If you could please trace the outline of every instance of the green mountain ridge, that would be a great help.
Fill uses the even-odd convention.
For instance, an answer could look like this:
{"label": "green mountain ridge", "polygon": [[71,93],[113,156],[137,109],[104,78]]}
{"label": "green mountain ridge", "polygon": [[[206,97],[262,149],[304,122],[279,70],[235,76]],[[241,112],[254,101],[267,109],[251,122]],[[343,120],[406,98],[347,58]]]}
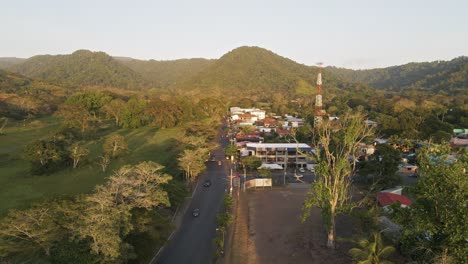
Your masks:
{"label": "green mountain ridge", "polygon": [[163,61],[151,60],[139,60],[126,57],[113,57],[122,64],[128,67],[138,73],[144,78],[152,83],[155,88],[167,88],[192,77],[197,74],[208,66],[212,64],[214,60],[210,60],[201,58],[183,59]]}
{"label": "green mountain ridge", "polygon": [[13,57],[0,57],[0,69],[7,70],[7,69],[19,64],[23,63],[26,59]]}
{"label": "green mountain ridge", "polygon": [[[317,74],[317,68],[297,63],[287,58],[282,57],[268,50],[257,47],[250,47],[244,46],[235,49],[227,53],[200,72],[200,73],[186,81],[173,87],[182,90],[194,90],[199,93],[206,93],[217,94],[225,96],[243,96],[266,97],[271,96],[271,92],[280,92],[286,96],[290,96],[303,93],[310,95],[315,92],[314,85]],[[333,76],[324,74],[324,81],[328,87],[336,87],[343,83]]]}
{"label": "green mountain ridge", "polygon": [[21,63],[13,66],[7,69],[29,77],[54,84],[69,87],[92,86],[106,86],[131,89],[137,89],[150,86],[140,75],[129,68],[121,64],[110,56],[103,52],[93,52],[86,50],[79,50],[69,55],[40,55],[32,57]]}
{"label": "green mountain ridge", "polygon": [[[190,95],[214,95],[218,96],[264,98],[278,92],[288,98],[314,96],[317,72],[318,68],[301,64],[260,47],[243,46],[232,50],[218,59],[208,59],[198,58],[162,61],[152,60],[139,60],[128,57],[112,57],[103,52],[95,52],[80,50],[68,55],[38,55],[28,59],[8,58],[0,58],[0,67],[26,76],[30,78],[66,87],[81,87],[85,86],[112,87],[127,89],[146,89],[153,88]],[[353,92],[368,93],[374,91],[370,87],[391,91],[400,91],[408,89],[419,90],[435,93],[457,93],[464,92],[468,85],[468,57],[460,57],[449,61],[442,61],[419,63],[413,63],[385,68],[365,70],[351,70],[342,68],[328,67],[323,70],[324,95]]]}
{"label": "green mountain ridge", "polygon": [[411,89],[424,90],[437,93],[442,91],[454,93],[466,91],[468,87],[468,57],[463,56],[447,61],[440,61],[417,63],[412,63],[384,68],[364,70],[352,70],[343,68],[327,67],[328,71],[345,80],[351,82],[360,82],[380,89],[398,91],[406,89]]}

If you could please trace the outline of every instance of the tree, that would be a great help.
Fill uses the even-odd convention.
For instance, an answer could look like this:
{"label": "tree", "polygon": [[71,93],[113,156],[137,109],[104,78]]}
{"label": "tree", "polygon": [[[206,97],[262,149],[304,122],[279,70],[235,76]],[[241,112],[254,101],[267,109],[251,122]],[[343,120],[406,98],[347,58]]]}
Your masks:
{"label": "tree", "polygon": [[258,171],[259,175],[269,178],[271,177],[271,170],[267,168],[261,168],[263,169],[258,169]]}
{"label": "tree", "polygon": [[143,162],[135,166],[124,166],[111,176],[109,180],[105,185],[101,185],[97,187],[94,193],[84,198],[85,207],[82,213],[78,215],[77,225],[73,228],[78,235],[83,239],[91,239],[91,248],[93,252],[102,256],[108,261],[114,262],[118,259],[125,259],[129,257],[127,253],[131,251],[131,246],[123,241],[133,228],[131,221],[131,210],[138,208],[143,208],[149,210],[161,205],[164,206],[170,206],[167,193],[162,189],[162,185],[170,181],[172,176],[159,172],[165,167],[153,162]]}
{"label": "tree", "polygon": [[34,163],[38,163],[43,166],[43,165],[47,164],[50,160],[56,160],[60,157],[56,150],[52,145],[51,143],[46,141],[40,140],[36,140],[26,146],[25,153],[27,159]]}
{"label": "tree", "polygon": [[101,167],[102,171],[104,172],[106,171],[107,167],[110,163],[110,157],[108,155],[104,155],[99,157],[99,161],[98,162]]}
{"label": "tree", "polygon": [[320,208],[328,233],[327,247],[331,248],[335,248],[336,233],[336,223],[335,219],[338,214],[350,210],[350,197],[349,193],[351,182],[350,178],[355,168],[354,158],[349,158],[358,156],[359,145],[367,137],[372,136],[372,128],[365,125],[365,117],[360,111],[354,112],[348,111],[340,120],[339,125],[335,122],[325,121],[316,130],[315,143],[316,159],[318,163],[314,170],[317,176],[316,180],[311,186],[311,190],[308,197],[304,202],[303,215],[302,220],[304,221],[310,214],[310,208],[316,206]]}
{"label": "tree", "polygon": [[228,145],[228,146],[224,148],[224,151],[225,155],[229,157],[234,156],[235,159],[237,156],[237,146],[235,145]]}
{"label": "tree", "polygon": [[200,173],[206,168],[205,161],[208,154],[208,149],[204,148],[199,148],[197,149],[185,149],[180,157],[178,158],[179,166],[185,173],[185,178],[187,183],[195,178]]}
{"label": "tree", "polygon": [[378,144],[375,149],[375,152],[369,157],[367,161],[362,162],[362,164],[359,164],[359,174],[367,178],[369,174],[371,175],[373,180],[373,184],[376,184],[381,187],[384,188],[392,187],[401,182],[401,179],[399,175],[397,175],[398,167],[401,161],[400,152],[391,146],[387,144]]}
{"label": "tree", "polygon": [[120,125],[120,119],[122,115],[123,110],[125,106],[125,102],[122,99],[118,98],[111,101],[103,106],[103,110],[105,111],[108,118],[113,118],[115,121],[115,125]]}
{"label": "tree", "polygon": [[242,158],[241,163],[247,168],[251,170],[256,169],[262,165],[262,163],[261,159],[255,156],[249,156]]}
{"label": "tree", "polygon": [[100,92],[94,91],[87,91],[81,92],[75,94],[67,99],[66,103],[74,105],[78,105],[84,108],[92,115],[95,120],[99,118],[99,115],[103,106],[110,102],[112,99],[111,97]]}
{"label": "tree", "polygon": [[353,248],[349,250],[349,253],[358,264],[392,264],[393,262],[383,259],[389,257],[395,250],[395,248],[391,246],[384,246],[381,236],[381,232],[374,232],[372,235],[372,241],[366,239],[362,239],[358,242],[359,248]]}
{"label": "tree", "polygon": [[67,160],[66,141],[55,138],[57,139],[52,139],[36,140],[26,146],[25,153],[26,159],[30,161],[32,165],[32,169],[33,173],[41,174],[46,172],[50,172],[63,166],[64,166]]}
{"label": "tree", "polygon": [[104,154],[110,157],[114,158],[124,153],[128,150],[128,146],[126,141],[124,137],[116,134],[111,136],[106,139],[103,145],[103,150]]}
{"label": "tree", "polygon": [[157,127],[164,128],[168,128],[173,127],[177,125],[181,122],[182,117],[184,113],[180,106],[170,101],[166,101],[159,99],[153,99],[149,104],[146,111],[152,118],[151,124]]}
{"label": "tree", "polygon": [[73,160],[73,168],[76,168],[78,164],[81,159],[89,154],[89,150],[86,148],[82,146],[77,143],[76,143],[71,146],[68,148],[70,158]]}
{"label": "tree", "polygon": [[135,98],[131,98],[126,104],[122,112],[120,121],[123,128],[137,128],[145,125],[148,120],[147,114],[145,113],[146,107],[146,102],[142,100],[139,100]]}
{"label": "tree", "polygon": [[7,216],[0,221],[0,256],[6,256],[18,253],[40,251],[47,256],[49,256],[52,247],[56,241],[60,239],[63,235],[54,219],[54,207],[52,203],[36,205],[29,209],[21,211],[19,210],[11,210]]}
{"label": "tree", "polygon": [[90,126],[91,121],[94,120],[94,116],[83,106],[78,104],[65,103],[60,106],[57,114],[63,118],[65,124],[67,124],[70,126],[79,128],[83,134]]}
{"label": "tree", "polygon": [[456,159],[450,158],[451,149],[447,146],[436,146],[432,146],[421,149],[418,154],[420,177],[414,190],[416,201],[408,208],[401,208],[396,215],[395,220],[403,226],[403,233],[400,240],[403,251],[416,260],[424,262],[432,262],[437,260],[443,263],[449,263],[450,258],[455,263],[466,263],[468,259],[467,253],[468,247],[466,240],[468,233],[466,226],[468,215],[466,208],[466,201],[468,186],[468,180],[466,172],[468,165],[468,155],[466,151],[459,153]]}
{"label": "tree", "polygon": [[197,108],[202,116],[209,117],[218,118],[222,116],[225,112],[225,107],[223,103],[219,100],[213,97],[207,97],[209,98],[204,98],[199,101],[197,105]]}
{"label": "tree", "polygon": [[207,145],[206,141],[205,137],[199,136],[193,136],[189,135],[184,137],[180,140],[185,144],[188,145],[189,148],[192,149],[200,148],[204,148],[208,147],[208,143]]}

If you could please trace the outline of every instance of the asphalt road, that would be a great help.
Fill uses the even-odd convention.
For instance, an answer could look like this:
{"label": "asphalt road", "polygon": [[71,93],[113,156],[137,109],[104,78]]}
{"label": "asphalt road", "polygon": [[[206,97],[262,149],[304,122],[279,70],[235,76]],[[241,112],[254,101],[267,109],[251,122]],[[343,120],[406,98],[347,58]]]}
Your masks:
{"label": "asphalt road", "polygon": [[[194,192],[191,203],[184,216],[180,227],[157,258],[150,264],[186,264],[206,264],[211,263],[214,255],[215,248],[213,242],[216,232],[216,216],[222,205],[222,199],[226,191],[229,187],[227,178],[229,167],[227,160],[224,160],[224,153],[221,147],[211,153],[215,156],[215,161],[207,161],[207,171],[202,175]],[[192,211],[196,208],[200,209],[200,215],[197,217],[192,216]],[[204,187],[203,182],[208,179],[212,181],[211,187]],[[229,142],[224,138],[219,140],[223,147]],[[222,160],[222,166],[218,165],[218,160]]]}

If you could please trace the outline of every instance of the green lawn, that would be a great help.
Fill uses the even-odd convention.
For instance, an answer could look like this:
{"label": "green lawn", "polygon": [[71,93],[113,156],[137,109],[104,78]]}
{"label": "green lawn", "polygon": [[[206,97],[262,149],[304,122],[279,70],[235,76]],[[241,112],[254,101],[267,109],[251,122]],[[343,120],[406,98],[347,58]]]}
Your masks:
{"label": "green lawn", "polygon": [[106,172],[102,172],[100,167],[97,163],[97,159],[102,153],[102,144],[105,137],[87,142],[87,146],[90,150],[90,154],[85,162],[80,163],[76,169],[66,168],[53,174],[36,176],[31,175],[29,163],[23,159],[22,154],[24,147],[34,140],[46,137],[59,128],[59,121],[53,117],[42,118],[37,126],[25,126],[21,123],[10,123],[5,129],[5,135],[0,135],[0,215],[5,214],[9,208],[27,208],[31,203],[55,196],[74,195],[92,191],[95,186],[104,182],[106,177],[123,165],[136,163],[149,160],[155,161],[166,166],[166,172],[170,174],[177,173],[175,157],[180,150],[180,145],[177,140],[183,135],[183,129],[177,128],[160,130],[150,127],[146,127],[138,129],[120,129],[106,136],[116,133],[125,136],[129,146],[129,150],[127,154],[111,162]]}

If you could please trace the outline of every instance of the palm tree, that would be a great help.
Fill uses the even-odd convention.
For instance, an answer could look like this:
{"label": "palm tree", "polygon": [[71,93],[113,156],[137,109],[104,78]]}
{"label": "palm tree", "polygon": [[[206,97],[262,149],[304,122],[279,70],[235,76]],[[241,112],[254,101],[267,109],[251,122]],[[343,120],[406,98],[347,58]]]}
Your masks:
{"label": "palm tree", "polygon": [[373,241],[369,241],[368,239],[363,239],[358,242],[360,248],[353,248],[348,251],[349,253],[358,264],[392,264],[393,262],[383,259],[390,256],[396,249],[392,246],[384,246],[382,240],[380,232],[374,232],[371,236],[373,239]]}

